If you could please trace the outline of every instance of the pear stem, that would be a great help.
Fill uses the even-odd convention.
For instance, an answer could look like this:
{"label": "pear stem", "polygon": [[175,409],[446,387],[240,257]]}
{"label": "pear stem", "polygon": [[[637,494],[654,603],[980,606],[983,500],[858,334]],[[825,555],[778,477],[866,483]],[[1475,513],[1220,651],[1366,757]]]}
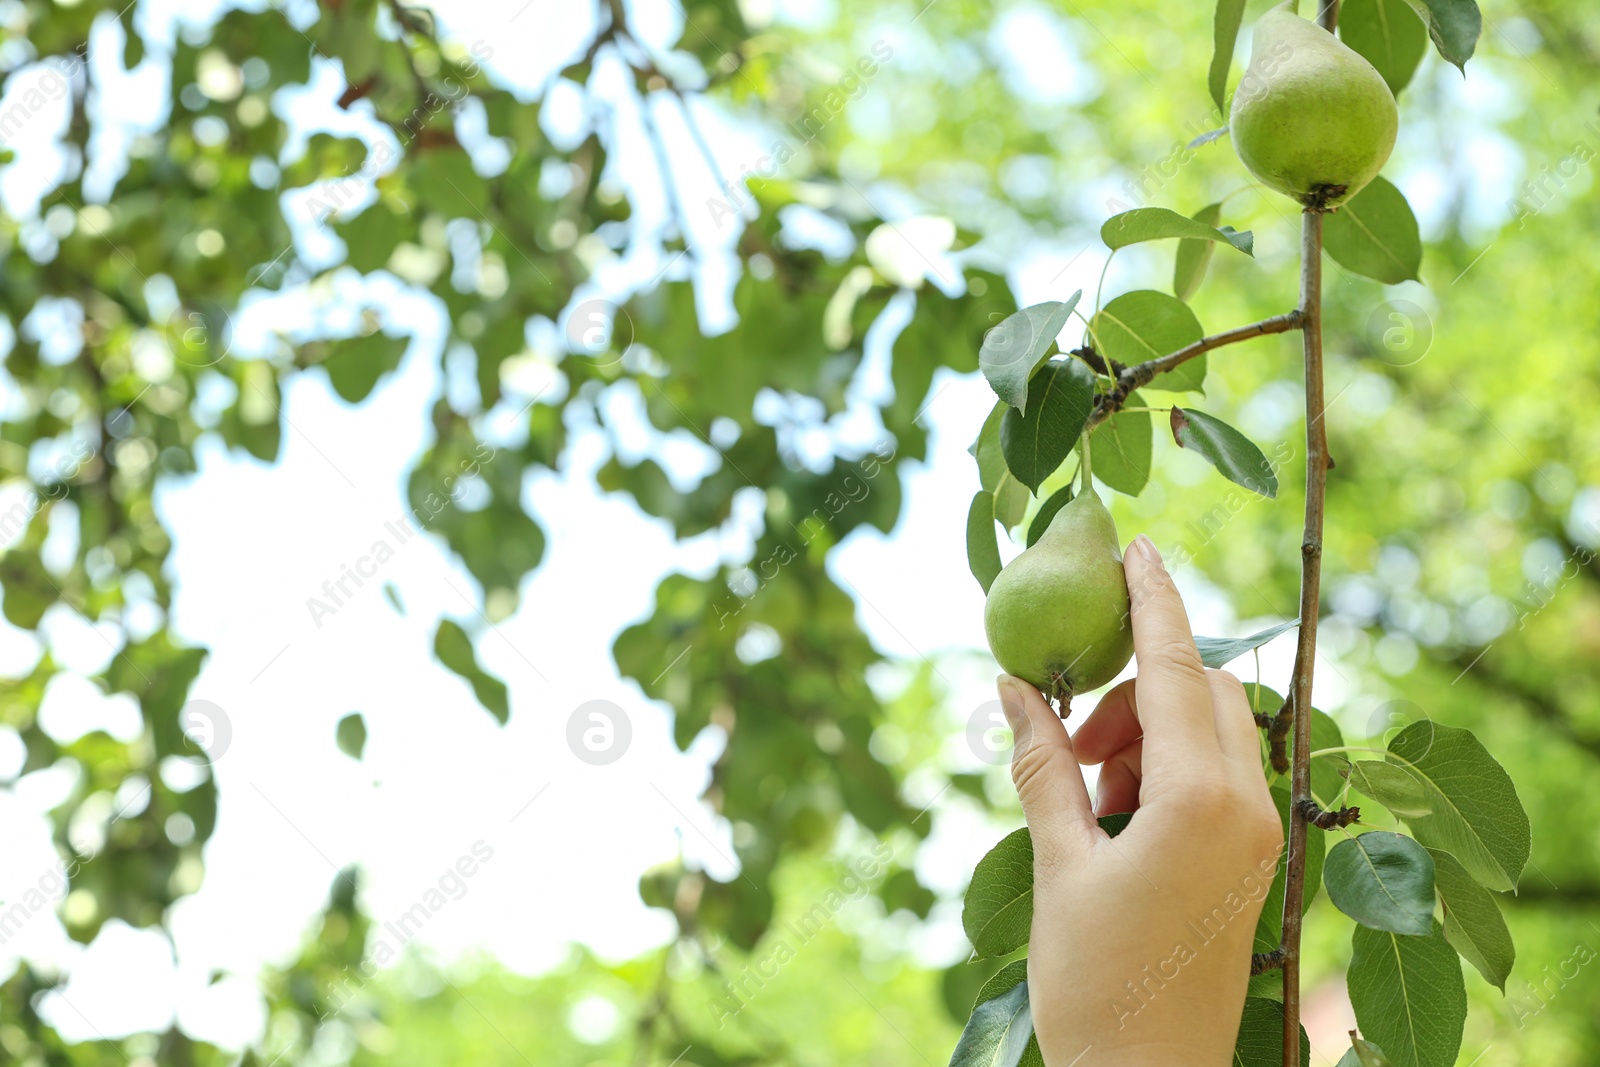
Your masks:
{"label": "pear stem", "polygon": [[1091,435],[1087,427],[1080,435],[1080,449],[1081,453],[1079,494],[1092,491]]}
{"label": "pear stem", "polygon": [[[1291,771],[1291,802],[1282,930],[1284,1015],[1283,1060],[1285,1067],[1298,1067],[1300,1060],[1300,954],[1308,830],[1306,803],[1312,802],[1310,786],[1310,736],[1313,676],[1319,607],[1327,457],[1321,315],[1323,213],[1308,209],[1302,215],[1301,319],[1305,364],[1306,426],[1306,490],[1298,641],[1289,698],[1277,717],[1292,716],[1293,748]],[[1276,766],[1281,759],[1281,740],[1274,743],[1273,761]],[[1277,723],[1273,733],[1281,739],[1285,723]]]}

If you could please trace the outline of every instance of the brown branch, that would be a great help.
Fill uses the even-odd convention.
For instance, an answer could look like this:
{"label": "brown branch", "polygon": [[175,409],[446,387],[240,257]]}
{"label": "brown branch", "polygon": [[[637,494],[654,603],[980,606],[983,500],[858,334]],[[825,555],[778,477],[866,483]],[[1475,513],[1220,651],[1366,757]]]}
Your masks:
{"label": "brown branch", "polygon": [[1321,307],[1322,212],[1308,209],[1302,215],[1301,318],[1305,364],[1306,425],[1306,495],[1298,642],[1289,700],[1293,710],[1293,757],[1291,771],[1291,794],[1294,810],[1290,819],[1282,930],[1284,1015],[1283,1048],[1285,1067],[1297,1067],[1300,1062],[1300,986],[1299,957],[1306,876],[1307,822],[1298,806],[1310,800],[1310,733],[1316,633],[1319,614],[1322,544],[1327,458],[1324,407]]}
{"label": "brown branch", "polygon": [[1268,727],[1269,753],[1270,764],[1277,773],[1282,774],[1290,770],[1287,746],[1287,738],[1294,722],[1292,693],[1272,718]]}
{"label": "brown branch", "polygon": [[1311,799],[1301,799],[1294,804],[1295,810],[1309,825],[1325,830],[1343,828],[1360,820],[1360,807],[1344,807],[1334,810],[1324,810]]}
{"label": "brown branch", "polygon": [[1112,390],[1097,397],[1085,429],[1092,429],[1122,408],[1131,392],[1147,384],[1157,375],[1216,348],[1265,335],[1285,332],[1301,327],[1303,312],[1296,310],[1206,337],[1175,352],[1122,369]]}
{"label": "brown branch", "polygon": [[1256,976],[1284,966],[1284,949],[1280,946],[1268,952],[1256,953],[1252,955],[1250,975]]}

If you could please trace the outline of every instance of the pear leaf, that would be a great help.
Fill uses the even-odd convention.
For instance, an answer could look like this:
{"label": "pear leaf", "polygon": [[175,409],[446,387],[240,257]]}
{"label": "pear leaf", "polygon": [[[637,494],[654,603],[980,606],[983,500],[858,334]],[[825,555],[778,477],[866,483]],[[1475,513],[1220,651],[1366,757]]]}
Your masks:
{"label": "pear leaf", "polygon": [[1383,1053],[1379,1046],[1358,1036],[1357,1031],[1350,1031],[1352,1046],[1340,1059],[1335,1067],[1393,1067],[1392,1063]]}
{"label": "pear leaf", "polygon": [[1515,959],[1514,944],[1494,894],[1481,886],[1452,854],[1441,850],[1428,849],[1435,865],[1435,886],[1444,908],[1444,935],[1446,940],[1491,983],[1505,992],[1505,983]]}
{"label": "pear leaf", "polygon": [[1357,924],[1353,933],[1353,952],[1347,975],[1347,988],[1360,1030],[1381,1043],[1395,1067],[1450,1067],[1456,1063],[1468,1008],[1460,960],[1435,923],[1428,936],[1401,935]]}
{"label": "pear leaf", "polygon": [[1073,495],[1072,485],[1067,485],[1056,491],[1043,503],[1030,524],[1026,538],[1026,546],[1030,547],[1035,544],[1049,526],[1051,521],[1064,505],[1072,499]]}
{"label": "pear leaf", "polygon": [[1383,177],[1376,177],[1339,210],[1327,216],[1324,232],[1324,248],[1335,261],[1355,273],[1389,284],[1418,279],[1422,248],[1417,220],[1403,194]]}
{"label": "pear leaf", "polygon": [[357,711],[342,718],[338,723],[336,729],[336,742],[340,750],[351,758],[360,761],[367,738],[367,732],[362,714]]}
{"label": "pear leaf", "polygon": [[[1007,964],[985,982],[976,996],[973,1007],[974,1012],[986,1002],[994,1000],[1012,990],[1020,983],[1025,983],[1027,978],[1027,961],[1025,957]],[[1038,1047],[1036,1035],[1031,1035],[1021,1058],[1018,1062],[1018,1067],[1044,1067],[1042,1055]]]}
{"label": "pear leaf", "polygon": [[[1179,300],[1188,301],[1198,289],[1204,278],[1215,248],[1215,241],[1192,238],[1180,239],[1175,259],[1173,289],[1174,294]],[[1209,226],[1216,226],[1220,221],[1222,206],[1220,202],[1210,204],[1202,208],[1192,216],[1194,220]]]}
{"label": "pear leaf", "polygon": [[[1168,355],[1202,339],[1205,331],[1189,305],[1171,295],[1152,290],[1136,290],[1119,296],[1108,302],[1094,317],[1091,331],[1103,355],[1126,365],[1136,364]],[[1151,388],[1173,391],[1201,391],[1205,372],[1205,356],[1200,356],[1156,376],[1150,384]]]}
{"label": "pear leaf", "polygon": [[994,495],[981,489],[974,496],[970,504],[967,526],[967,555],[969,568],[986,593],[1002,569],[995,530]]}
{"label": "pear leaf", "polygon": [[1080,289],[1064,302],[1048,302],[1024,308],[1009,316],[984,335],[979,354],[980,369],[998,397],[1021,413],[1026,415],[1029,392],[1035,373],[1050,354],[1056,339],[1083,294]]}
{"label": "pear leaf", "polygon": [[981,1004],[974,1011],[958,1041],[950,1062],[950,1067],[1018,1067],[1034,1034],[1026,981],[1021,981],[999,997]]}
{"label": "pear leaf", "polygon": [[1214,51],[1208,75],[1208,89],[1219,111],[1225,117],[1229,112],[1226,92],[1228,77],[1245,7],[1245,0],[1218,0],[1214,16],[1213,36],[1214,40]]}
{"label": "pear leaf", "polygon": [[1005,413],[1012,409],[1002,401],[995,404],[980,433],[968,450],[977,461],[982,489],[994,495],[994,515],[1008,531],[1023,520],[1030,498],[1029,489],[1021,484],[1007,467],[1001,443],[1001,423]]}
{"label": "pear leaf", "polygon": [[[1148,412],[1123,410],[1114,415],[1096,429],[1092,439],[1093,474],[1109,487],[1131,496],[1137,496],[1148,482],[1151,469],[1153,442],[1152,423]],[[1137,407],[1144,404],[1136,390],[1128,396],[1127,407]]]}
{"label": "pear leaf", "polygon": [[1213,465],[1225,478],[1269,498],[1277,496],[1278,480],[1271,464],[1257,446],[1233,427],[1203,412],[1174,406],[1169,415],[1175,442],[1181,447],[1196,452]]}
{"label": "pear leaf", "polygon": [[1427,24],[1428,32],[1441,56],[1464,73],[1464,65],[1474,53],[1482,28],[1482,15],[1475,0],[1406,0]]}
{"label": "pear leaf", "polygon": [[1375,929],[1413,936],[1424,936],[1431,932],[1435,899],[1434,862],[1428,851],[1406,835],[1385,831],[1372,831],[1338,842],[1327,855],[1322,875],[1330,900],[1337,908],[1358,922]]}
{"label": "pear leaf", "polygon": [[449,619],[441,619],[435,635],[434,654],[444,666],[468,682],[480,704],[503,725],[509,720],[509,698],[506,684],[481,668],[477,660],[471,639],[459,624]]}
{"label": "pear leaf", "polygon": [[1196,637],[1195,641],[1205,667],[1219,668],[1236,658],[1265,644],[1280,635],[1298,626],[1298,620],[1290,620],[1246,637],[1232,639],[1208,637]]}
{"label": "pear leaf", "polygon": [[1000,431],[1001,445],[1007,467],[1029,490],[1036,490],[1071,452],[1089,416],[1093,404],[1094,374],[1080,359],[1066,359],[1049,362],[1037,372],[1030,386],[1034,400],[1032,407],[1025,415],[1014,408],[1007,409],[1002,416]]}
{"label": "pear leaf", "polygon": [[[1258,997],[1248,997],[1245,1001],[1231,1067],[1281,1067],[1283,1060],[1283,1048],[1284,1007],[1280,1001]],[[1308,1067],[1310,1060],[1310,1040],[1302,1025],[1300,1044],[1300,1061],[1303,1067]]]}
{"label": "pear leaf", "polygon": [[1122,212],[1110,218],[1101,227],[1101,237],[1109,249],[1116,250],[1132,244],[1155,240],[1176,238],[1228,244],[1248,254],[1253,253],[1253,237],[1249,233],[1225,232],[1212,225],[1184,216],[1167,208],[1145,207]]}
{"label": "pear leaf", "polygon": [[1397,95],[1409,83],[1428,45],[1428,32],[1421,19],[1401,0],[1344,0],[1340,11],[1338,31],[1345,44],[1368,60],[1384,79],[1393,94]]}

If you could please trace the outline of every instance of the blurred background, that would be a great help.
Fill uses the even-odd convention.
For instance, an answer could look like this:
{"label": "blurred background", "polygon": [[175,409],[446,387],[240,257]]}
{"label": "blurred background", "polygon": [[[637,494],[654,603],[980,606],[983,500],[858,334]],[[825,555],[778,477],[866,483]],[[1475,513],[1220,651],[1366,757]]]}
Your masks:
{"label": "blurred background", "polygon": [[[1103,219],[1131,207],[1225,205],[1223,221],[1256,232],[1256,259],[1219,254],[1193,305],[1210,332],[1288,310],[1296,299],[1297,218],[1250,184],[1226,139],[1189,147],[1221,122],[1206,93],[1210,5],[1012,0],[516,0],[424,7],[387,0],[220,4],[197,0],[0,0],[0,782],[0,1063],[943,1064],[989,967],[967,964],[959,900],[975,860],[1020,822],[964,538],[977,471],[967,452],[994,400],[975,368],[981,334],[1016,308],[1101,284]],[[1330,512],[1317,699],[1353,744],[1423,715],[1474,729],[1512,774],[1534,825],[1533,861],[1506,910],[1520,953],[1504,996],[1471,970],[1464,1064],[1590,1064],[1600,1060],[1600,595],[1600,342],[1596,342],[1600,14],[1581,4],[1491,2],[1466,78],[1430,51],[1403,98],[1401,143],[1385,171],[1416,208],[1427,245],[1422,282],[1386,287],[1328,265]],[[1124,539],[1147,531],[1177,568],[1198,632],[1238,636],[1293,615],[1300,567],[1300,343],[1291,334],[1213,354],[1206,403],[1283,462],[1278,501],[1237,494],[1158,432],[1152,484],[1137,500],[1108,492]],[[1312,1064],[1330,1064],[1346,1049],[1348,925],[1319,898],[1306,935]],[[1104,277],[1104,294],[1168,286],[1171,244],[1129,248]],[[1284,689],[1292,636],[1233,667]]]}

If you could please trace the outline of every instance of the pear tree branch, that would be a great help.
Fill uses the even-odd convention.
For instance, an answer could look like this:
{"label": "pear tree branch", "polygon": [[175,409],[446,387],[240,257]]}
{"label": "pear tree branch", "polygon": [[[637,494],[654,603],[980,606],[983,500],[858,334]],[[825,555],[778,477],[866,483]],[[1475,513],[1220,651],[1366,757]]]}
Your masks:
{"label": "pear tree branch", "polygon": [[1310,801],[1310,737],[1313,673],[1320,598],[1321,563],[1327,460],[1321,319],[1321,275],[1323,212],[1307,208],[1302,217],[1301,306],[1305,360],[1306,430],[1306,489],[1299,632],[1290,695],[1284,710],[1292,715],[1293,755],[1291,770],[1291,808],[1282,930],[1284,1014],[1284,1065],[1290,1067],[1300,1064],[1300,954],[1308,829],[1303,802]]}
{"label": "pear tree branch", "polygon": [[1301,327],[1303,320],[1303,310],[1298,309],[1208,336],[1170,354],[1122,368],[1116,376],[1116,385],[1108,392],[1098,396],[1085,430],[1094,428],[1121,409],[1133,391],[1147,384],[1157,376],[1211,350],[1261,336],[1286,332]]}

